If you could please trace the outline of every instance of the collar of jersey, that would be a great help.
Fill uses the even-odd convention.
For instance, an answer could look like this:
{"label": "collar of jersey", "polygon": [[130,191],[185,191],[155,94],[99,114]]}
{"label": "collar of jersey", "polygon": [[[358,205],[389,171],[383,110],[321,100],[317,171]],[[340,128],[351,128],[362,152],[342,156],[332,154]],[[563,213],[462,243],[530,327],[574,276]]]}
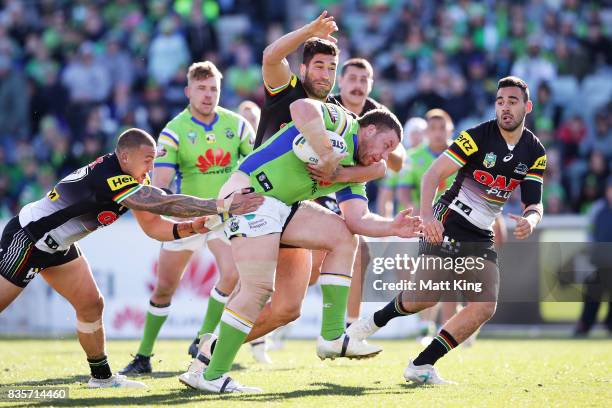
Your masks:
{"label": "collar of jersey", "polygon": [[200,121],[194,117],[192,115],[191,119],[193,122],[203,127],[205,131],[211,131],[216,122],[218,121],[219,117],[218,113],[215,113],[215,116],[212,122],[208,125],[205,123]]}

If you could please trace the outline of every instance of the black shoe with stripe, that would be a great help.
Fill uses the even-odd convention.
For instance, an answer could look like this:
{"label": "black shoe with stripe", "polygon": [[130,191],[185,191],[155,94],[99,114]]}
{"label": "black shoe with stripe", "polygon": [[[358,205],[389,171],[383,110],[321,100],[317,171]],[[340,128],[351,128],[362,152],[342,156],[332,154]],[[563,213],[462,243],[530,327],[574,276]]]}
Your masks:
{"label": "black shoe with stripe", "polygon": [[150,356],[145,356],[137,354],[131,362],[123,369],[119,373],[121,374],[130,376],[130,375],[134,376],[146,374],[150,374],[152,371],[150,360]]}

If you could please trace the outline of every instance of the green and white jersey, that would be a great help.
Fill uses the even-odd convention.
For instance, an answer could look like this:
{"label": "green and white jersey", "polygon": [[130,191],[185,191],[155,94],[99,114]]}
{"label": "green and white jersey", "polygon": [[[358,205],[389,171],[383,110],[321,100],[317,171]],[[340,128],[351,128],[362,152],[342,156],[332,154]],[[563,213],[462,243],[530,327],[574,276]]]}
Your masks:
{"label": "green and white jersey", "polygon": [[[420,203],[420,198],[421,182],[425,173],[441,153],[436,153],[431,150],[426,142],[407,150],[406,161],[404,167],[400,172],[397,179],[397,187],[407,187],[411,188],[411,197],[414,203]],[[455,178],[456,172],[447,179],[440,182],[434,201],[438,198],[445,192],[447,188],[451,186]]]}
{"label": "green and white jersey", "polygon": [[248,155],[252,150],[255,134],[253,128],[245,118],[224,108],[218,106],[215,110],[216,114],[210,126],[193,117],[188,107],[169,122],[159,135],[157,156],[154,167],[170,167],[175,169],[177,192],[204,198],[217,197],[219,190],[239,163],[240,159]]}
{"label": "green and white jersey", "polygon": [[[239,170],[250,176],[251,184],[257,193],[275,198],[289,205],[299,201],[312,199],[335,192],[338,203],[349,199],[356,198],[367,200],[365,190],[365,183],[321,183],[311,178],[306,168],[306,164],[295,155],[292,149],[293,142],[299,131],[291,121],[250,154],[239,166]],[[359,126],[357,120],[339,106],[331,103],[320,103],[326,129],[330,130],[342,136],[347,146],[347,156],[339,163],[344,166],[353,166],[357,164],[357,153],[358,143],[357,134]]]}

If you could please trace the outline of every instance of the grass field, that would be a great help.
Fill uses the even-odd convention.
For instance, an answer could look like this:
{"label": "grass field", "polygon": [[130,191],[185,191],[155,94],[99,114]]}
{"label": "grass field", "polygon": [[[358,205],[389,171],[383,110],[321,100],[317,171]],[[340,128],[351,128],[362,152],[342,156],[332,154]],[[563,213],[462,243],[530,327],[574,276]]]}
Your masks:
{"label": "grass field", "polygon": [[[275,363],[270,366],[255,365],[246,347],[241,350],[232,374],[239,382],[264,388],[265,394],[237,395],[220,395],[205,394],[185,388],[176,377],[185,370],[188,363],[186,352],[187,341],[159,341],[153,359],[155,374],[142,378],[150,388],[143,390],[111,389],[88,390],[85,386],[88,370],[77,340],[16,340],[0,339],[0,387],[37,386],[69,386],[69,399],[56,401],[0,402],[0,406],[151,406],[174,405],[229,407],[252,406],[345,407],[361,406],[366,407],[400,406],[405,407],[436,406],[486,407],[495,406],[590,406],[597,407],[612,406],[612,343],[609,339],[591,340],[505,340],[479,339],[474,347],[455,349],[436,365],[443,376],[460,384],[449,386],[417,386],[405,383],[402,376],[407,359],[416,355],[421,348],[414,340],[380,341],[385,350],[375,359],[360,361],[340,360],[321,362],[314,354],[314,341],[289,341],[284,350],[271,353]],[[111,364],[116,371],[124,366],[137,347],[136,341],[112,341],[107,345]]]}

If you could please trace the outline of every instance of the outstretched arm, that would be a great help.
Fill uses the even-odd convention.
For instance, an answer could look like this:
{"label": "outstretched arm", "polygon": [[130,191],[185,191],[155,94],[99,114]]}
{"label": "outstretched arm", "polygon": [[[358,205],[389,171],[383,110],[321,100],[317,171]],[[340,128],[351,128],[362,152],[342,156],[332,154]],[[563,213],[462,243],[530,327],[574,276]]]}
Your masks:
{"label": "outstretched arm", "polygon": [[395,218],[386,218],[369,212],[367,205],[367,201],[357,198],[344,201],[339,204],[347,226],[352,233],[372,237],[396,236],[404,238],[408,238],[420,236],[421,225],[420,218],[410,216],[412,209],[400,211]]}
{"label": "outstretched arm", "polygon": [[179,222],[174,222],[159,215],[144,211],[132,211],[142,229],[148,236],[159,241],[170,241],[210,231],[205,224],[209,217],[199,217],[191,221]]}

